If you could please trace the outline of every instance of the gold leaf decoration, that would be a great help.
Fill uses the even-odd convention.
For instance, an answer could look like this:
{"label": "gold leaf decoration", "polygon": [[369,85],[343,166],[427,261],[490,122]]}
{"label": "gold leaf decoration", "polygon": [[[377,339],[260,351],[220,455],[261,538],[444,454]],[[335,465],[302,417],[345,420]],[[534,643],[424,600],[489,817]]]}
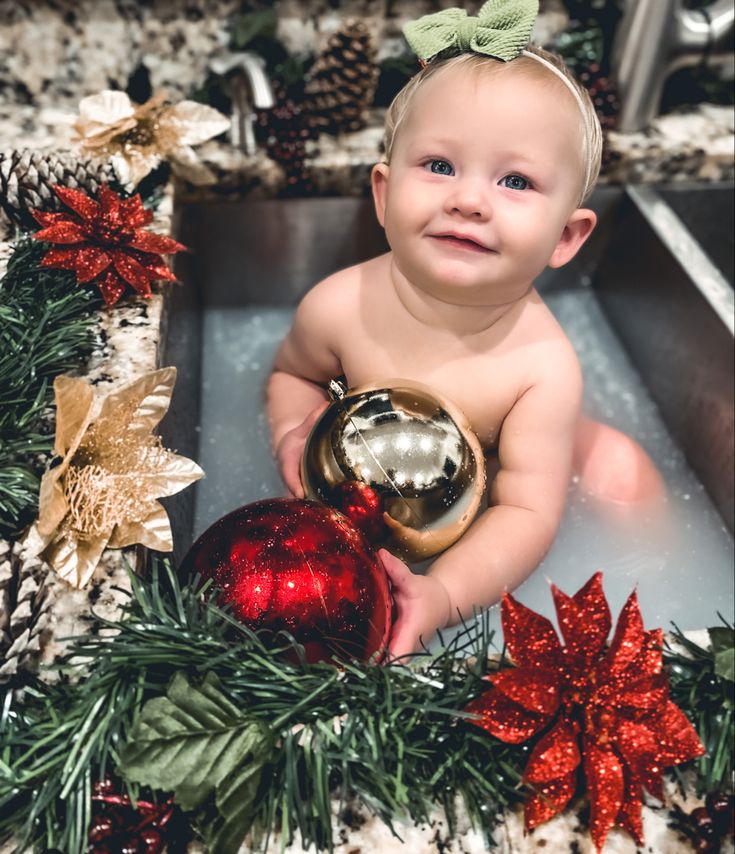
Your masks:
{"label": "gold leaf decoration", "polygon": [[80,101],[79,115],[74,125],[80,149],[97,157],[106,156],[110,158],[121,181],[134,187],[163,160],[169,161],[177,174],[196,184],[207,183],[215,180],[213,174],[199,159],[192,147],[220,134],[229,128],[230,120],[214,108],[192,101],[185,100],[174,105],[167,104],[164,94],[157,94],[141,105],[134,104],[124,92],[105,90]]}
{"label": "gold leaf decoration", "polygon": [[168,515],[157,499],[177,493],[205,474],[195,462],[163,448],[160,437],[152,432],[168,409],[176,377],[176,368],[168,367],[144,375],[122,388],[101,397],[96,397],[90,383],[64,375],[56,378],[54,384],[57,409],[55,451],[61,462],[45,473],[41,482],[39,514],[32,537],[40,544],[42,557],[72,586],[82,588],[88,584],[105,548],[120,548],[138,543],[159,551],[172,551],[173,539]]}

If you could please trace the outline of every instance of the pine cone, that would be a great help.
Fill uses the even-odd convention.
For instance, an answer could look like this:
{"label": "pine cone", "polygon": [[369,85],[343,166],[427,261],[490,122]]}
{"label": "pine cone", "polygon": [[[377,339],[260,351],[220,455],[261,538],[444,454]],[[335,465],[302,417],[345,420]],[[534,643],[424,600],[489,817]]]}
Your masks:
{"label": "pine cone", "polygon": [[20,543],[11,547],[9,543],[0,540],[0,684],[8,684],[20,670],[33,668],[40,653],[42,636],[47,623],[49,602],[44,583],[46,571],[39,560],[23,560]]}
{"label": "pine cone", "polygon": [[275,106],[271,109],[258,111],[256,130],[257,137],[264,143],[269,157],[280,165],[285,172],[287,185],[285,195],[304,195],[314,191],[314,186],[309,172],[304,163],[306,155],[306,140],[315,138],[316,134],[311,130],[306,121],[301,106],[290,96],[281,84],[275,84]]}
{"label": "pine cone", "polygon": [[61,210],[61,202],[51,188],[55,184],[96,194],[101,183],[110,183],[117,187],[118,181],[113,166],[109,162],[88,158],[79,158],[71,153],[59,153],[35,151],[25,149],[0,152],[0,206],[9,220],[24,228],[36,228],[38,224],[29,212],[32,207],[47,211]]}
{"label": "pine cone", "polygon": [[358,19],[348,19],[329,39],[325,49],[312,66],[305,88],[304,110],[312,127],[321,132],[334,134],[359,130],[365,126],[367,108],[372,104],[378,80],[379,70],[376,60],[377,51],[366,25]]}

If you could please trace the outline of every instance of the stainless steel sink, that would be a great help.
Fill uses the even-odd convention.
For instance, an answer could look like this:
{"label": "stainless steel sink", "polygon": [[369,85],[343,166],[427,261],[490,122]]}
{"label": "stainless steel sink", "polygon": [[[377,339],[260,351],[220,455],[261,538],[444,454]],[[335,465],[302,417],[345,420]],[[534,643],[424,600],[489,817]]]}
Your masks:
{"label": "stainless steel sink", "polygon": [[[590,414],[633,434],[654,458],[670,488],[673,527],[655,543],[643,529],[630,533],[630,548],[617,551],[620,532],[587,533],[597,526],[580,496],[571,493],[571,509],[542,570],[572,592],[600,565],[620,584],[610,601],[621,603],[636,581],[647,621],[676,619],[683,628],[703,626],[707,613],[732,614],[733,448],[733,360],[732,217],[733,185],[710,186],[600,187],[591,199],[600,224],[575,260],[560,270],[546,270],[536,285],[578,348],[589,392],[585,403]],[[173,518],[178,557],[212,521],[242,503],[283,493],[268,450],[261,389],[279,338],[287,329],[293,307],[310,286],[332,272],[388,249],[368,198],[302,199],[188,204],[177,209],[177,235],[193,252],[177,259],[177,271],[186,286],[174,290],[163,361],[179,367],[179,382],[163,432],[169,445],[200,460],[208,478],[167,503]],[[541,570],[524,583],[527,604],[548,611],[548,591]],[[656,602],[662,581],[679,597],[671,607]],[[713,577],[709,588],[700,574],[705,564]],[[672,564],[671,550],[680,552]]]}
{"label": "stainless steel sink", "polygon": [[733,294],[733,185],[708,188],[669,185],[661,188],[631,187],[619,201],[615,216],[607,227],[606,242],[592,281],[609,320],[662,413],[668,427],[712,497],[731,533],[733,529],[733,336],[735,317]]}

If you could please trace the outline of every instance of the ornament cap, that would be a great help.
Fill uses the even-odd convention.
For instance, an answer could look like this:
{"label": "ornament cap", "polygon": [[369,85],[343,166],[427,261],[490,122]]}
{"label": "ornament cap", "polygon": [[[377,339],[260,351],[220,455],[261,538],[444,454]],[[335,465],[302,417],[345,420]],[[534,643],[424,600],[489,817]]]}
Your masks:
{"label": "ornament cap", "polygon": [[332,401],[335,401],[344,399],[347,393],[347,388],[345,384],[338,379],[333,379],[328,383],[327,390]]}

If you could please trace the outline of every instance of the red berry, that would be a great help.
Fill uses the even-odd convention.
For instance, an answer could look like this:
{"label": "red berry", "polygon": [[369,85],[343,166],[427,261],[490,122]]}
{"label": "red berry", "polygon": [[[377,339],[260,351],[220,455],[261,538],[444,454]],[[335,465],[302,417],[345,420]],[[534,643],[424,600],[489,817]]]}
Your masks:
{"label": "red berry", "polygon": [[108,816],[98,816],[93,822],[89,830],[89,840],[92,842],[97,842],[109,837],[113,831],[113,820]]}
{"label": "red berry", "polygon": [[714,842],[717,838],[713,820],[709,813],[705,807],[699,807],[691,813],[690,818],[699,837],[709,842]]}
{"label": "red berry", "polygon": [[149,828],[142,831],[139,835],[144,847],[144,854],[159,854],[163,851],[164,845],[164,841],[160,832],[152,828]]}

